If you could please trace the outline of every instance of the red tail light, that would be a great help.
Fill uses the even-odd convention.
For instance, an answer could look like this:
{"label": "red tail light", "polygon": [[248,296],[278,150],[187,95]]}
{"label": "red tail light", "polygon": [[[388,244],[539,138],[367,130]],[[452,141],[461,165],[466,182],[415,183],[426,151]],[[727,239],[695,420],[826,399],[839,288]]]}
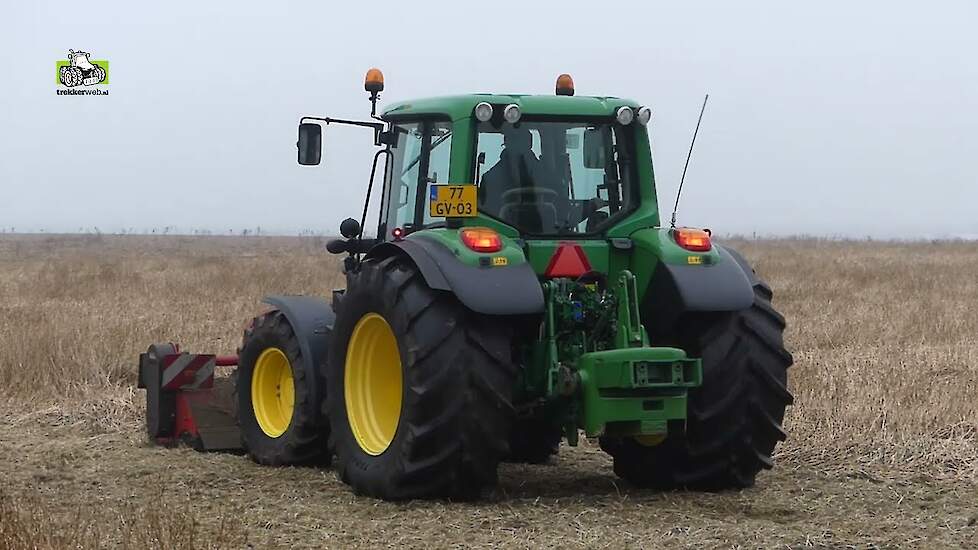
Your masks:
{"label": "red tail light", "polygon": [[480,227],[473,227],[471,228],[462,228],[459,234],[462,241],[467,247],[474,251],[482,253],[493,253],[502,250],[502,243],[500,235],[492,229]]}
{"label": "red tail light", "polygon": [[712,246],[710,234],[706,231],[697,229],[687,228],[679,228],[672,231],[674,238],[678,245],[687,250],[695,252],[706,252],[711,250]]}
{"label": "red tail light", "polygon": [[558,246],[550,260],[545,272],[545,276],[549,278],[563,277],[576,278],[581,276],[591,271],[591,267],[587,257],[583,249],[577,244],[569,242],[565,242]]}

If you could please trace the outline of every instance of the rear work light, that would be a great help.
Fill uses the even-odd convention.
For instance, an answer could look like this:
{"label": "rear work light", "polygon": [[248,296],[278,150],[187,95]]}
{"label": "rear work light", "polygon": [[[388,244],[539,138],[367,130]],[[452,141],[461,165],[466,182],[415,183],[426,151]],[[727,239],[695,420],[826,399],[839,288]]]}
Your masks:
{"label": "rear work light", "polygon": [[500,235],[495,231],[489,228],[480,227],[462,228],[459,234],[462,242],[470,249],[476,252],[485,253],[493,253],[502,250],[502,243]]}
{"label": "rear work light", "polygon": [[492,117],[493,113],[493,109],[492,105],[486,102],[479,102],[474,109],[474,114],[477,120],[481,122],[485,122],[489,121]]}
{"label": "rear work light", "polygon": [[711,250],[712,246],[710,233],[704,230],[688,228],[678,228],[672,230],[674,238],[678,245],[687,250],[695,252],[707,252]]}

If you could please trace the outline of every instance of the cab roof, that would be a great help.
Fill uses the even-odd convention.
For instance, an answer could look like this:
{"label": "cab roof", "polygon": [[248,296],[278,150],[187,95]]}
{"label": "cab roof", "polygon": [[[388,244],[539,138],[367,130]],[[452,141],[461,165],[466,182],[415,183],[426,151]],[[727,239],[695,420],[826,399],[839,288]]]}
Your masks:
{"label": "cab roof", "polygon": [[570,115],[599,117],[614,116],[617,107],[625,105],[635,108],[640,107],[634,101],[612,97],[503,94],[468,94],[461,95],[426,98],[398,102],[387,107],[382,114],[383,118],[397,118],[415,115],[437,115],[446,116],[453,120],[471,117],[476,105],[481,102],[487,102],[491,104],[518,104],[523,115]]}

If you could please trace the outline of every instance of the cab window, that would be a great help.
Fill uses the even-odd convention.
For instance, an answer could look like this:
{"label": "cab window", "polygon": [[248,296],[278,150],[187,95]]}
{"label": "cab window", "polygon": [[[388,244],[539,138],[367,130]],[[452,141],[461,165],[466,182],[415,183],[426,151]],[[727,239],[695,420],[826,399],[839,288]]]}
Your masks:
{"label": "cab window", "polygon": [[448,183],[452,134],[451,122],[446,121],[425,120],[395,124],[394,129],[397,134],[396,144],[392,149],[392,157],[388,172],[389,189],[387,199],[386,233],[388,239],[393,229],[399,227],[407,231],[412,231],[442,220],[432,218],[429,213],[427,199],[432,183]]}
{"label": "cab window", "polygon": [[601,230],[632,208],[632,168],[629,155],[630,147],[627,130],[613,123],[604,121],[570,120],[527,120],[514,124],[485,122],[478,124],[476,170],[479,212],[500,220],[530,235],[558,235],[591,234]]}

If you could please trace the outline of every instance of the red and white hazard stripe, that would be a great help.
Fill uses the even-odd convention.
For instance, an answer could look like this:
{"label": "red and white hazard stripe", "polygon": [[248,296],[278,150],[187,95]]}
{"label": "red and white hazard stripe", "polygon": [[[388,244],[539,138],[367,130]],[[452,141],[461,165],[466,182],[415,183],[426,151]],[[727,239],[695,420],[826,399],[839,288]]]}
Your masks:
{"label": "red and white hazard stripe", "polygon": [[216,356],[211,354],[200,354],[179,353],[164,356],[162,362],[163,369],[161,384],[164,391],[190,390],[209,388],[213,386],[214,371],[216,362]]}

